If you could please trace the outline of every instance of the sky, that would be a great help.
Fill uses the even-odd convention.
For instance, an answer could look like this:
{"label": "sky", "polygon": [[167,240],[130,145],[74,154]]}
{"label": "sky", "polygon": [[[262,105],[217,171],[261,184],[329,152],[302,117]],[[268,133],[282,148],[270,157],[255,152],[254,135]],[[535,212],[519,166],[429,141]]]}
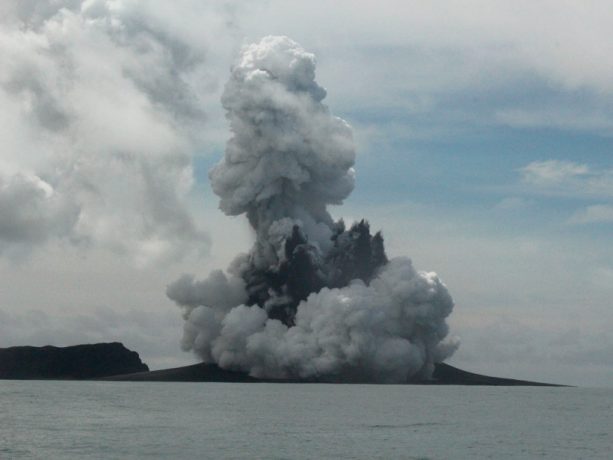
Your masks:
{"label": "sky", "polygon": [[287,35],[317,56],[317,82],[327,89],[326,105],[352,126],[357,147],[356,188],[343,205],[330,208],[333,215],[350,221],[366,217],[373,228],[382,230],[389,256],[409,255],[418,269],[437,272],[457,303],[448,323],[462,344],[448,363],[479,373],[590,386],[610,386],[613,381],[613,66],[613,12],[606,2],[398,1],[267,1],[258,3],[234,1],[8,0],[0,8],[0,345],[68,345],[85,342],[120,341],[137,352],[154,369],[196,362],[196,357],[179,349],[183,321],[179,310],[165,295],[166,286],[184,272],[204,276],[212,269],[226,266],[238,250],[248,251],[254,238],[244,218],[221,214],[208,180],[208,170],[220,160],[229,132],[219,98],[241,47],[269,35]]}

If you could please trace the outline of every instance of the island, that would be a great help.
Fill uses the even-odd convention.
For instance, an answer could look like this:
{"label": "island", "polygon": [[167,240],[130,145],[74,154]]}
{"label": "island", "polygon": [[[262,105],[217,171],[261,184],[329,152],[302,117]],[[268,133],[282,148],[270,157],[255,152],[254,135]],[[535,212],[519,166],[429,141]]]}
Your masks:
{"label": "island", "polygon": [[14,379],[18,380],[41,379],[65,379],[80,380],[100,378],[113,375],[145,372],[149,371],[148,366],[142,362],[137,352],[131,351],[119,342],[90,344],[63,347],[46,346],[42,347],[22,346],[6,348],[0,348],[0,379]]}
{"label": "island", "polygon": [[[42,347],[25,346],[6,348],[0,348],[0,379],[39,380],[85,380],[147,382],[231,382],[254,383],[370,383],[366,381],[356,381],[346,382],[341,379],[296,379],[292,380],[280,379],[257,379],[245,373],[222,369],[215,364],[200,363],[176,368],[150,371],[147,365],[142,362],[137,352],[130,350],[120,343],[116,342],[59,347],[48,346]],[[435,369],[430,380],[408,381],[407,384],[430,385],[472,385],[495,386],[564,386],[553,384],[487,376],[465,371],[444,363],[435,364]]]}
{"label": "island", "polygon": [[[368,381],[357,381],[345,382],[340,379],[327,379],[323,380],[315,379],[294,380],[280,379],[258,379],[243,373],[225,370],[214,364],[199,363],[192,365],[175,368],[107,377],[103,380],[118,381],[183,382],[226,382],[263,383],[373,383]],[[444,363],[437,363],[431,379],[418,381],[407,381],[406,384],[427,385],[466,385],[499,386],[565,386],[563,385],[487,376],[465,371]]]}

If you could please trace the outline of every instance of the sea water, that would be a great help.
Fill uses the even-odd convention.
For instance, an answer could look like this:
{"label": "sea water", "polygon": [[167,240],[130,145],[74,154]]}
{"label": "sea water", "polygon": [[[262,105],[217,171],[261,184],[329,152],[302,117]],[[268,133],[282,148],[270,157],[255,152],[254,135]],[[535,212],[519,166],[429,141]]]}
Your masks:
{"label": "sea water", "polygon": [[0,381],[0,459],[218,459],[355,459],[459,459],[492,458],[613,459],[613,389],[510,387],[495,387],[287,384],[17,381]]}

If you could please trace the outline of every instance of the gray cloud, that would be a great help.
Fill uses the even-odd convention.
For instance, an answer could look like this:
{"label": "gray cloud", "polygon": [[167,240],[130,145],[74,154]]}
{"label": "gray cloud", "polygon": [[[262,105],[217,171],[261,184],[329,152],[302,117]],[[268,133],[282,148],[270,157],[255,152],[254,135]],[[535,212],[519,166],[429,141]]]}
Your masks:
{"label": "gray cloud", "polygon": [[0,230],[0,253],[10,248],[17,251],[22,250],[27,250],[28,246],[42,242],[51,236],[63,235],[71,229],[77,221],[79,209],[70,202],[55,193],[51,186],[36,176],[15,175],[7,178],[0,176]]}
{"label": "gray cloud", "polygon": [[[208,238],[194,221],[189,208],[189,195],[192,186],[191,153],[201,143],[206,106],[216,84],[207,67],[207,43],[174,28],[171,14],[165,19],[163,2],[114,2],[92,1],[32,2],[10,1],[3,4],[3,26],[0,35],[0,102],[2,106],[0,133],[5,142],[0,163],[0,205],[4,211],[0,232],[0,251],[11,252],[17,244],[22,252],[53,238],[87,246],[102,246],[127,255],[141,264],[156,260],[177,260],[188,255],[201,255],[207,252]],[[218,12],[211,6],[208,22],[220,21]],[[184,13],[191,9],[186,3],[180,9]]]}

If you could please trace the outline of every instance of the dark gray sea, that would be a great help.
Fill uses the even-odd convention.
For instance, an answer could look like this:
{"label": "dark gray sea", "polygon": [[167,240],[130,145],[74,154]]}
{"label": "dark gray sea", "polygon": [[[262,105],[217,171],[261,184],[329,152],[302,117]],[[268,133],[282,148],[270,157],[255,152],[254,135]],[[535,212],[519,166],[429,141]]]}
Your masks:
{"label": "dark gray sea", "polygon": [[398,386],[370,385],[93,382],[25,381],[0,381],[0,459],[321,459],[472,459],[485,458],[613,459],[613,389]]}

